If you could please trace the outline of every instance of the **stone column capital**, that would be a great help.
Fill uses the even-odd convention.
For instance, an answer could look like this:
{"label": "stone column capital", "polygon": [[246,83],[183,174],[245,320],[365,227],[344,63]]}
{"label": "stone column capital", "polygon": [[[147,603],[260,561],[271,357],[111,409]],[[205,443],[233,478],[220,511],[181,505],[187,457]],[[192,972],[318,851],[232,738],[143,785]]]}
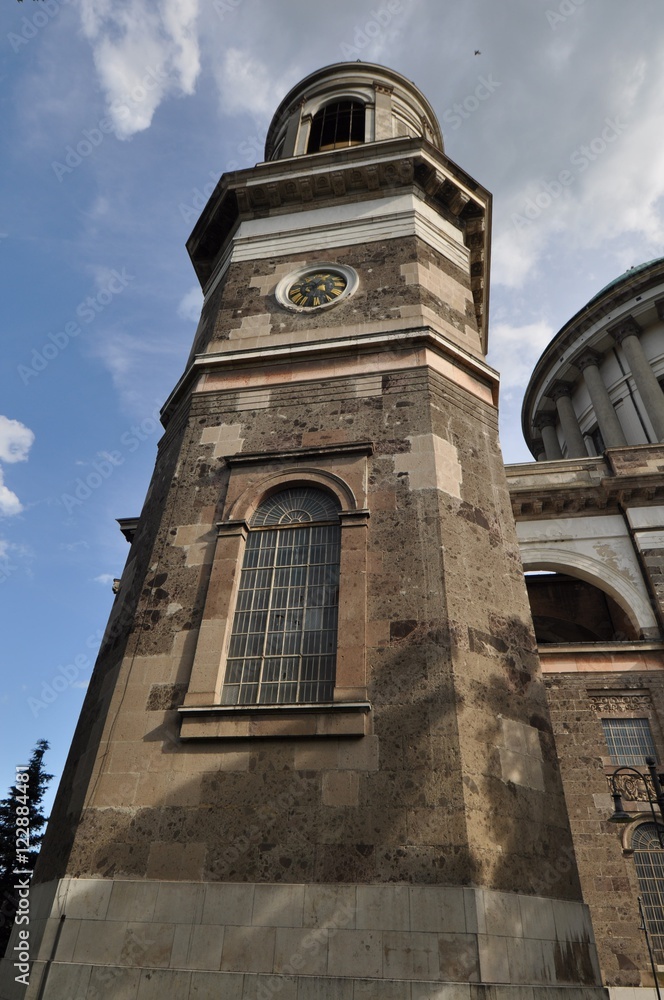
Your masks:
{"label": "stone column capital", "polygon": [[548,397],[555,401],[556,401],[562,397],[571,397],[574,388],[573,384],[565,381],[560,380],[553,383],[547,393]]}
{"label": "stone column capital", "polygon": [[581,372],[588,367],[593,366],[599,368],[602,357],[598,352],[587,348],[579,357],[574,360],[574,364]]}
{"label": "stone column capital", "polygon": [[534,426],[540,430],[544,427],[550,426],[551,427],[555,427],[558,420],[558,416],[556,411],[539,411],[536,415],[533,421]]}
{"label": "stone column capital", "polygon": [[611,328],[607,331],[617,344],[621,344],[626,337],[633,336],[638,337],[641,332],[641,328],[632,316],[627,316],[618,324]]}

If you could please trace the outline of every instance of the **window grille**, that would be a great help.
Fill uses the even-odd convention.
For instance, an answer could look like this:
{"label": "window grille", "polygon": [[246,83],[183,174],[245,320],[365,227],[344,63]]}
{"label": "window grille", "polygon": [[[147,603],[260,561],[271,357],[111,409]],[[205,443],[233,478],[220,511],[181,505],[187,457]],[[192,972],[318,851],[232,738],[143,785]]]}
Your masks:
{"label": "window grille", "polygon": [[245,550],[222,695],[222,704],[277,704],[326,702],[332,700],[336,658],[340,541],[339,506],[333,498],[319,490],[301,488],[282,491],[263,502],[252,517]]}
{"label": "window grille", "polygon": [[631,843],[645,918],[655,958],[658,964],[664,963],[664,855],[658,835],[657,825],[653,822],[646,822],[638,826],[633,833]]}
{"label": "window grille", "polygon": [[656,751],[650,728],[648,718],[620,718],[616,719],[602,718],[602,723],[605,738],[612,764],[644,766],[646,757],[657,757]]}
{"label": "window grille", "polygon": [[313,153],[360,144],[365,141],[365,108],[362,103],[350,100],[345,100],[332,103],[324,106],[313,117],[307,149],[307,153]]}

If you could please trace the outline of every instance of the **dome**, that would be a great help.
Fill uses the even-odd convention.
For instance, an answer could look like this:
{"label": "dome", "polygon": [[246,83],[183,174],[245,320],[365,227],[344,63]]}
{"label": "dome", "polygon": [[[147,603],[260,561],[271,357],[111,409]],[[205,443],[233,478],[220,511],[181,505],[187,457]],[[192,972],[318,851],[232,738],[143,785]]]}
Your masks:
{"label": "dome", "polygon": [[312,73],[290,90],[277,109],[268,131],[265,150],[265,161],[323,152],[339,148],[401,137],[422,137],[443,151],[443,139],[437,119],[429,103],[412,82],[392,70],[375,64],[356,62],[334,64]]}

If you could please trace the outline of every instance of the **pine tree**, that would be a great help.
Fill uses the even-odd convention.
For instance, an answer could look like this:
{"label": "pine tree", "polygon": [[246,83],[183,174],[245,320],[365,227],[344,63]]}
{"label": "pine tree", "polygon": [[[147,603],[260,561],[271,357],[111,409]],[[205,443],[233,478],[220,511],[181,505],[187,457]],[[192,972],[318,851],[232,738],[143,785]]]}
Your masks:
{"label": "pine tree", "polygon": [[[17,773],[17,783],[10,788],[8,796],[0,800],[0,956],[4,955],[18,905],[18,898],[15,888],[17,878],[26,878],[26,874],[19,876],[15,872],[32,872],[38,855],[46,819],[40,805],[49,782],[54,777],[43,770],[43,758],[50,744],[44,740],[39,740],[24,771]],[[22,833],[29,829],[29,840],[27,844]]]}

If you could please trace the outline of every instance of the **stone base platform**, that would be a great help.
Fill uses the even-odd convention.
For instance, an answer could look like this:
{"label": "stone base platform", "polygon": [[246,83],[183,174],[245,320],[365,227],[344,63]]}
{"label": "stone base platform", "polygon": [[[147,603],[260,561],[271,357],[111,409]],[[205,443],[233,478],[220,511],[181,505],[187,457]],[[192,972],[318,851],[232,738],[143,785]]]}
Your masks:
{"label": "stone base platform", "polygon": [[[607,1000],[607,992],[599,987],[599,971],[587,908],[583,903],[470,888],[440,886],[206,883],[96,879],[66,879],[31,889],[29,950],[32,964],[29,987],[17,984],[11,958],[4,961],[0,990],[1,1000],[145,1000],[293,1000],[540,1000]],[[15,927],[8,955],[18,938]]]}

